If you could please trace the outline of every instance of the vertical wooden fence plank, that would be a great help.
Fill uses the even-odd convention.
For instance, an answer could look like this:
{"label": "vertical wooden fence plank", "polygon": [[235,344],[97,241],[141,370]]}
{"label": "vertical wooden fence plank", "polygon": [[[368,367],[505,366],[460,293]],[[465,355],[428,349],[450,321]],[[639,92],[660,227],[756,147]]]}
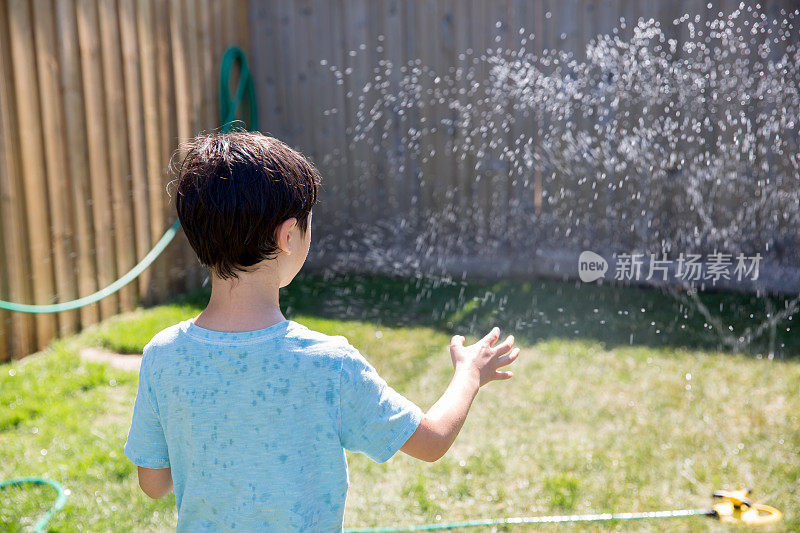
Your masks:
{"label": "vertical wooden fence plank", "polygon": [[[543,177],[542,166],[538,159],[541,154],[542,131],[543,123],[541,114],[534,106],[534,119],[532,124],[533,136],[533,152],[532,156],[534,159],[532,171],[534,209],[538,219],[542,220],[543,208]],[[541,1],[532,6],[529,38],[529,47],[535,58],[541,58],[543,51],[545,16],[545,10]]]}
{"label": "vertical wooden fence plank", "polygon": [[[209,29],[211,61],[214,66],[214,70],[218,76],[222,59],[226,44],[223,40],[222,29],[222,6],[220,2],[215,0],[210,0],[209,5]],[[219,126],[218,99],[218,78],[213,87],[213,104],[214,118],[213,127]],[[260,28],[259,33],[263,33],[264,27],[259,25],[259,23],[254,20],[250,23]],[[267,2],[259,2],[254,4],[260,9]]]}
{"label": "vertical wooden fence plank", "polygon": [[225,47],[232,46],[237,46],[243,49],[247,53],[249,50],[249,34],[247,20],[247,0],[222,0],[222,22]]}
{"label": "vertical wooden fence plank", "polygon": [[[277,132],[276,124],[278,108],[276,84],[280,82],[275,74],[273,64],[275,52],[271,44],[275,30],[271,14],[272,7],[270,2],[255,2],[251,10],[251,24],[256,30],[252,32],[252,53],[250,57],[251,67],[259,113],[260,132]],[[317,83],[316,87],[323,87],[323,83]],[[216,42],[216,37],[212,40]]]}
{"label": "vertical wooden fence plank", "polygon": [[[2,231],[7,263],[3,263],[8,285],[7,297],[10,301],[21,302],[31,302],[33,297],[29,274],[30,270],[25,223],[22,177],[22,167],[19,154],[19,135],[17,129],[17,107],[12,80],[13,74],[10,47],[10,35],[7,5],[3,3],[0,7],[0,205],[3,215]],[[2,312],[5,321],[10,321],[9,343],[10,357],[19,358],[35,350],[36,338],[34,317],[30,314]]]}
{"label": "vertical wooden fence plank", "polygon": [[223,22],[228,35],[228,39],[232,46],[238,46],[247,54],[249,58],[252,53],[252,40],[251,30],[249,22],[250,18],[250,10],[249,6],[250,0],[226,0],[230,3],[228,8],[229,14],[224,18]]}
{"label": "vertical wooden fence plank", "polygon": [[[331,173],[328,169],[332,156],[332,116],[324,113],[333,106],[329,91],[320,90],[321,87],[333,87],[335,82],[328,65],[322,65],[320,60],[329,58],[331,49],[325,46],[325,33],[329,34],[330,14],[330,6],[325,2],[309,0],[296,4],[295,21],[300,35],[306,35],[305,39],[300,40],[305,44],[301,47],[302,67],[300,75],[305,79],[298,80],[306,95],[302,101],[306,101],[307,110],[303,119],[304,143],[299,145],[321,173],[323,185],[319,195],[324,207],[315,211],[314,219],[316,227],[330,228],[331,221],[329,209],[332,198],[328,187],[331,183]],[[251,37],[256,40],[257,31]],[[253,44],[254,53],[257,47]],[[319,220],[316,213],[320,214]]]}
{"label": "vertical wooden fence plank", "polygon": [[317,120],[313,120],[314,114],[314,96],[310,88],[311,66],[311,61],[308,43],[310,37],[310,20],[311,8],[309,0],[297,0],[292,2],[292,8],[291,15],[292,25],[289,29],[295,37],[292,43],[295,55],[294,68],[294,74],[295,94],[298,102],[304,103],[297,106],[296,138],[293,147],[315,160],[315,151],[314,132]]}
{"label": "vertical wooden fence plank", "polygon": [[[349,33],[351,39],[348,44],[348,49],[356,52],[356,56],[351,56],[354,76],[350,87],[353,110],[354,125],[359,120],[366,126],[369,122],[368,104],[370,91],[364,92],[365,85],[372,80],[373,76],[370,60],[369,37],[369,18],[368,3],[372,0],[350,0],[349,8],[351,29]],[[356,156],[354,160],[356,171],[357,200],[362,221],[369,224],[374,224],[376,215],[374,200],[374,182],[369,163],[374,159],[365,138],[354,146]],[[360,107],[362,114],[360,120],[356,115]]]}
{"label": "vertical wooden fence plank", "polygon": [[[346,194],[347,183],[350,178],[348,171],[349,150],[347,141],[345,115],[345,90],[344,79],[336,78],[331,66],[343,71],[345,67],[342,52],[345,46],[343,19],[341,15],[342,1],[334,2],[320,1],[320,18],[328,27],[320,40],[325,48],[322,57],[327,61],[328,71],[322,78],[330,88],[326,100],[326,109],[330,112],[324,119],[330,126],[331,145],[330,155],[326,160],[323,187],[323,209],[327,214],[328,222],[335,232],[339,222],[345,220],[344,214],[348,205]],[[287,112],[281,103],[283,116]]]}
{"label": "vertical wooden fence plank", "polygon": [[[549,223],[550,227],[557,231],[556,239],[562,237],[562,224],[559,219],[560,205],[560,189],[562,185],[558,173],[544,159],[544,142],[554,122],[545,110],[540,121],[541,131],[539,138],[540,148],[539,153],[544,160],[539,166],[541,169],[539,190],[541,194],[541,213]],[[556,32],[558,0],[544,0],[541,7],[541,23],[538,28],[541,33],[535,37],[540,40],[536,48],[540,57],[554,49],[557,36]],[[552,75],[553,66],[543,68],[543,75]],[[546,108],[546,104],[540,107]]]}
{"label": "vertical wooden fence plank", "polygon": [[[247,55],[252,76],[254,65],[252,58],[255,52],[253,44],[255,38],[253,33],[263,31],[260,27],[256,27],[250,23],[250,3],[246,0],[237,0],[237,12],[236,10],[238,39],[237,41]],[[249,114],[249,102],[245,98],[244,107],[245,112]],[[314,36],[304,36],[305,40],[310,40]],[[259,115],[262,110],[259,107]],[[259,117],[259,124],[261,121],[260,116]],[[256,86],[255,91],[259,90]]]}
{"label": "vertical wooden fence plank", "polygon": [[436,7],[432,0],[415,1],[414,24],[418,31],[417,38],[418,47],[417,55],[411,59],[420,60],[414,67],[418,72],[419,96],[418,107],[419,119],[418,156],[421,173],[419,182],[421,191],[420,200],[421,215],[424,219],[419,227],[415,231],[430,227],[426,222],[435,209],[434,204],[436,198],[436,172],[431,152],[436,150],[434,136],[431,132],[431,128],[435,127],[435,118],[431,104],[431,96],[433,89],[433,79],[431,75],[432,63],[432,57],[437,37],[436,30]]}
{"label": "vertical wooden fence plank", "polygon": [[[98,283],[100,287],[105,287],[117,279],[114,251],[112,210],[106,142],[108,141],[103,123],[105,119],[105,105],[102,88],[104,84],[101,66],[98,20],[95,0],[79,0],[77,4],[77,22],[80,47],[87,131],[87,143],[89,150],[89,170],[91,178],[91,199],[95,241]],[[100,301],[101,319],[111,317],[119,311],[119,294],[114,294]]]}
{"label": "vertical wooden fence plank", "polygon": [[[402,158],[404,151],[401,145],[401,129],[405,119],[399,112],[399,103],[394,103],[394,109],[384,107],[383,111],[386,115],[383,120],[386,128],[385,135],[381,148],[384,153],[383,186],[386,190],[386,213],[391,215],[392,220],[400,222],[407,212],[400,206],[408,201],[403,185],[405,181],[404,174],[401,170],[405,162]],[[380,12],[380,34],[384,38],[379,43],[383,50],[379,56],[387,63],[381,70],[384,81],[388,86],[384,91],[387,95],[397,95],[400,89],[401,68],[404,64],[402,53],[403,48],[402,19],[402,3],[398,0],[390,0],[379,4],[382,8]],[[401,243],[402,231],[396,231],[394,235],[393,245],[399,247]],[[390,65],[390,73],[385,69]],[[328,135],[336,135],[333,131]]]}
{"label": "vertical wooden fence plank", "polygon": [[[481,223],[484,230],[485,244],[490,246],[495,243],[497,232],[495,213],[503,214],[507,199],[505,187],[503,162],[500,158],[500,148],[506,143],[507,133],[502,130],[503,113],[494,107],[497,103],[489,99],[482,109],[492,118],[492,123],[486,124],[488,128],[484,142],[485,149],[484,162],[488,166],[481,174],[481,179],[484,189],[482,203],[483,207]],[[483,16],[479,21],[481,49],[481,54],[488,58],[491,55],[501,55],[504,48],[506,31],[506,17],[505,0],[494,0],[483,4]],[[490,65],[486,62],[484,66],[485,70],[482,83],[488,88],[494,83]],[[497,147],[491,146],[497,142]]]}
{"label": "vertical wooden fence plank", "polygon": [[[584,206],[583,213],[575,219],[580,221],[581,249],[589,249],[598,242],[599,234],[597,221],[606,212],[598,209],[599,187],[601,183],[597,169],[592,165],[585,174],[578,179],[578,186],[581,191],[581,201]],[[576,60],[583,64],[587,62],[587,53],[586,46],[594,35],[596,26],[595,0],[579,0],[576,7],[578,11],[576,35],[573,39],[567,38],[568,45],[575,55]],[[579,131],[587,132],[591,138],[594,131],[593,127],[595,117],[587,114],[588,107],[579,104],[575,106],[577,117],[576,123]],[[584,147],[584,154],[595,147],[593,141],[587,141]],[[583,144],[583,140],[578,141]]]}
{"label": "vertical wooden fence plank", "polygon": [[267,61],[263,63],[264,68],[268,68],[274,77],[276,94],[275,107],[277,117],[275,123],[265,130],[287,142],[291,142],[289,129],[290,123],[288,104],[289,96],[288,97],[290,73],[285,71],[285,56],[284,49],[290,47],[290,43],[284,43],[281,28],[288,23],[288,19],[284,20],[281,8],[283,3],[278,0],[268,1],[269,9],[266,14],[270,19],[270,26],[272,30],[267,37],[270,46],[260,57],[269,57]]}
{"label": "vertical wooden fence plank", "polygon": [[[538,167],[530,161],[530,155],[536,148],[538,141],[537,111],[531,102],[521,97],[513,104],[518,107],[513,110],[515,127],[512,131],[513,146],[516,151],[514,155],[516,165],[514,172],[517,183],[514,189],[515,205],[517,216],[522,216],[525,222],[525,231],[532,226],[541,206],[535,177]],[[541,36],[535,34],[536,17],[540,16],[536,12],[540,7],[524,0],[516,0],[513,5],[513,23],[509,28],[516,57],[524,69],[530,65],[537,40],[541,40]]]}
{"label": "vertical wooden fence plank", "polygon": [[449,101],[449,92],[450,88],[448,80],[452,79],[451,67],[454,63],[454,34],[453,13],[449,3],[440,1],[435,3],[435,10],[432,18],[435,40],[430,65],[435,73],[433,84],[433,92],[430,96],[432,113],[435,129],[432,133],[435,151],[430,154],[432,158],[434,193],[436,197],[434,209],[439,219],[435,231],[445,236],[458,235],[452,219],[455,211],[454,199],[457,192],[454,177],[455,166],[452,146],[454,138],[445,120],[450,118]]}
{"label": "vertical wooden fence plank", "polygon": [[[106,145],[109,156],[109,175],[105,178],[111,182],[113,214],[113,233],[115,244],[117,275],[121,276],[136,264],[135,235],[133,219],[131,180],[126,119],[125,111],[126,107],[119,36],[119,26],[115,0],[100,0],[99,5],[101,48],[104,94],[106,105]],[[129,311],[136,307],[138,279],[120,290],[121,311]]]}
{"label": "vertical wooden fence plank", "polygon": [[[15,301],[11,295],[12,270],[21,270],[13,267],[22,263],[21,257],[15,257],[10,244],[6,245],[6,240],[14,241],[18,247],[20,239],[12,235],[7,239],[5,232],[18,233],[13,214],[15,210],[12,200],[13,188],[12,180],[16,179],[16,170],[12,169],[13,161],[11,132],[7,127],[6,123],[13,120],[13,109],[11,103],[11,90],[7,88],[10,78],[5,69],[9,63],[7,56],[8,44],[7,40],[8,32],[6,6],[0,4],[0,211],[4,214],[3,223],[0,227],[0,265],[4,265],[0,272],[0,300]],[[13,337],[15,333],[15,316],[22,319],[22,314],[0,311],[0,361],[6,361],[12,358],[15,350]]]}
{"label": "vertical wooden fence plank", "polygon": [[370,225],[378,222],[385,223],[387,216],[386,200],[387,192],[384,180],[385,165],[384,160],[385,156],[381,146],[382,131],[385,118],[373,112],[379,98],[377,85],[382,68],[378,67],[382,52],[378,53],[378,35],[381,25],[379,20],[382,15],[379,2],[366,1],[366,23],[363,43],[359,44],[359,53],[363,54],[366,67],[366,82],[369,86],[363,85],[359,90],[358,97],[362,111],[362,124],[372,129],[364,138],[364,146],[368,154],[364,166],[365,177],[363,193],[366,201]]}
{"label": "vertical wooden fence plank", "polygon": [[[11,313],[5,311],[0,313],[0,362],[8,361],[11,357],[11,350],[10,346],[12,326]],[[2,198],[4,186],[4,182],[8,181],[9,177],[5,175],[6,167],[4,162],[5,158],[3,151],[3,138],[2,122],[0,122],[0,206],[2,206]],[[9,301],[9,282],[7,274],[7,267],[0,270],[0,299]],[[7,256],[3,232],[0,230],[0,265],[7,265],[10,259]]]}
{"label": "vertical wooden fence plank", "polygon": [[[373,177],[374,190],[372,194],[376,218],[385,224],[393,213],[391,207],[391,197],[392,189],[391,182],[397,178],[395,174],[389,170],[387,155],[388,146],[386,142],[386,129],[389,117],[383,107],[381,86],[386,82],[386,68],[385,64],[386,54],[385,44],[387,16],[386,9],[388,2],[371,2],[367,4],[369,25],[366,48],[370,55],[370,62],[372,85],[368,93],[367,109],[375,109],[375,115],[371,120],[375,121],[371,135],[372,143],[371,150],[370,173]],[[388,241],[385,246],[390,246]]]}
{"label": "vertical wooden fence plank", "polygon": [[[201,76],[202,82],[202,129],[208,131],[219,131],[218,92],[221,58],[221,52],[218,52],[218,40],[214,31],[214,11],[218,3],[213,0],[202,0],[199,7],[199,22],[200,28],[199,43],[200,59],[202,70]],[[194,255],[193,260],[200,286],[211,286],[210,273],[200,265],[198,259]],[[251,68],[253,68],[252,57],[249,57]]]}
{"label": "vertical wooden fence plank", "polygon": [[[510,227],[518,225],[512,219],[518,219],[523,207],[524,189],[522,185],[522,173],[519,167],[520,161],[520,142],[527,137],[527,133],[524,129],[525,118],[518,102],[509,97],[506,107],[506,118],[508,122],[507,141],[505,150],[507,162],[505,177],[508,202],[504,215],[506,227]],[[519,13],[520,7],[514,0],[507,0],[506,7],[507,12],[506,19],[505,57],[512,69],[518,59],[521,46],[521,35],[519,31],[521,27],[523,13]],[[507,234],[504,238],[504,242],[508,243],[512,236]]]}
{"label": "vertical wooden fence plank", "polygon": [[356,114],[358,110],[358,95],[367,81],[368,71],[364,50],[360,50],[360,45],[366,43],[366,34],[367,14],[364,0],[345,0],[342,15],[345,41],[344,56],[344,64],[351,74],[345,76],[345,116],[346,128],[345,133],[348,144],[348,160],[347,191],[349,202],[349,212],[355,223],[363,223],[371,219],[365,200],[364,181],[366,177],[366,166],[369,155],[364,141],[354,142],[357,121]]}
{"label": "vertical wooden fence plank", "polygon": [[[604,117],[596,119],[601,132],[611,131],[611,135],[600,134],[605,137],[599,140],[600,145],[604,143],[609,147],[603,150],[602,159],[602,168],[598,169],[598,196],[595,202],[596,209],[595,227],[597,238],[597,247],[601,250],[611,250],[615,237],[615,226],[616,220],[610,211],[613,207],[614,189],[617,179],[614,167],[611,163],[612,158],[616,155],[618,135],[618,128],[611,128],[610,123],[617,119],[616,114],[601,106],[600,111],[606,113]],[[618,26],[620,14],[619,0],[603,0],[597,8],[596,29],[596,34],[613,35],[613,31]],[[615,85],[618,83],[617,72],[610,71],[603,74]],[[610,107],[613,96],[603,104]]]}
{"label": "vertical wooden fence plank", "polygon": [[[154,243],[151,238],[150,219],[150,209],[148,195],[148,182],[146,174],[146,162],[140,73],[141,69],[137,39],[135,3],[119,2],[119,23],[122,52],[122,63],[124,70],[124,86],[129,145],[129,153],[132,191],[133,215],[133,226],[135,237],[135,261],[142,260]],[[145,298],[153,272],[148,269],[139,276],[137,300]]]}
{"label": "vertical wooden fence plank", "polygon": [[[69,196],[73,209],[75,234],[74,239],[75,251],[77,255],[75,265],[77,276],[77,291],[80,298],[98,291],[97,270],[93,251],[95,245],[94,228],[92,222],[91,187],[85,111],[81,72],[81,60],[78,42],[77,24],[75,6],[72,0],[56,0],[56,20],[58,20],[58,43],[64,116],[64,128],[69,134],[65,135],[67,164],[63,170],[63,179],[71,184]],[[86,327],[97,322],[100,317],[100,306],[96,303],[79,309],[81,327]]]}
{"label": "vertical wooden fence plank", "polygon": [[[190,102],[187,86],[189,82],[187,69],[188,63],[184,30],[184,19],[183,0],[171,0],[168,4],[168,14],[166,19],[169,25],[169,36],[171,71],[172,79],[167,82],[174,88],[174,107],[162,108],[165,120],[172,121],[177,128],[172,131],[178,135],[167,145],[170,151],[175,150],[178,165],[185,155],[185,150],[178,149],[179,145],[189,139],[191,132]],[[187,256],[186,249],[188,242],[184,232],[180,232],[173,248],[173,265],[171,269],[170,281],[173,292],[183,292],[186,288],[184,283],[187,266]],[[174,213],[174,197],[170,203]]]}
{"label": "vertical wooden fence plank", "polygon": [[[587,234],[591,232],[591,228],[586,228],[585,221],[592,216],[586,212],[591,200],[588,196],[592,193],[589,182],[594,180],[594,176],[586,176],[583,169],[578,173],[572,173],[563,170],[558,173],[560,187],[568,191],[568,199],[562,204],[564,215],[564,226],[569,234],[568,242],[575,246],[583,246],[582,242],[589,240]],[[577,49],[582,35],[583,12],[580,7],[580,0],[561,0],[558,6],[555,47],[562,52],[571,54],[572,59],[579,60],[580,55]],[[563,121],[559,121],[559,127],[565,130],[582,131],[586,126],[579,104],[573,99],[569,104],[567,114]],[[566,65],[561,65],[564,70],[564,77],[568,76],[571,69]],[[574,148],[575,154],[579,153],[579,148]],[[576,145],[581,141],[575,140]]]}
{"label": "vertical wooden fence plank", "polygon": [[279,70],[284,90],[282,102],[283,119],[281,135],[286,138],[281,139],[294,147],[298,141],[298,107],[293,97],[297,89],[296,81],[297,75],[295,60],[296,60],[294,41],[295,37],[293,30],[293,11],[291,3],[278,1],[276,5],[276,40],[278,55]]}
{"label": "vertical wooden fence plank", "polygon": [[[663,199],[662,206],[663,212],[657,214],[660,219],[661,243],[676,243],[678,238],[675,230],[677,226],[674,214],[680,212],[679,207],[682,203],[680,198],[681,194],[676,165],[667,161],[662,161],[668,177],[665,181],[665,190],[666,195]],[[664,33],[666,41],[662,46],[665,51],[670,51],[670,40],[678,40],[678,29],[672,22],[681,16],[680,3],[669,3],[659,2],[656,17],[661,22],[661,28]],[[670,98],[669,105],[677,106],[678,98],[674,93]],[[680,56],[680,51],[676,48],[676,52],[672,54],[673,65]],[[671,258],[674,251],[668,248],[672,244],[667,244],[665,251]],[[675,139],[676,150],[680,151],[680,139]]]}
{"label": "vertical wooden fence plank", "polygon": [[[422,170],[419,159],[412,148],[410,137],[411,132],[420,128],[420,114],[418,106],[412,104],[405,108],[405,122],[400,129],[400,133],[405,139],[405,155],[404,162],[406,166],[405,181],[405,198],[409,199],[405,210],[407,217],[406,234],[416,234],[422,215],[423,194],[421,182],[421,176]],[[411,78],[413,69],[417,66],[415,62],[419,57],[419,49],[418,38],[420,30],[417,26],[416,12],[418,8],[417,1],[404,2],[402,17],[402,28],[403,42],[402,55],[404,60],[400,67],[402,76]]]}
{"label": "vertical wooden fence plank", "polygon": [[[165,70],[165,66],[158,64],[158,35],[154,18],[153,4],[151,0],[142,0],[136,3],[136,20],[135,24],[138,36],[143,114],[143,124],[146,159],[145,164],[149,218],[149,242],[151,247],[159,239],[168,226],[165,211],[166,198],[164,172],[167,162],[162,149],[162,141],[159,122],[159,101],[170,88],[166,87],[159,89],[159,72]],[[153,303],[163,298],[166,293],[168,276],[167,263],[169,252],[166,252],[151,265],[149,282],[143,279],[142,284],[146,290],[142,293],[145,303]]]}
{"label": "vertical wooden fence plank", "polygon": [[[497,126],[498,130],[497,137],[501,140],[497,155],[500,164],[498,169],[493,175],[494,188],[500,192],[499,203],[489,216],[493,219],[493,233],[491,237],[494,244],[504,249],[514,244],[509,242],[507,232],[498,230],[498,222],[501,228],[508,228],[512,206],[515,202],[513,161],[509,155],[516,140],[512,126],[517,120],[510,103],[503,101],[504,116],[499,117]],[[494,42],[495,54],[499,56],[501,60],[507,62],[511,60],[513,48],[514,13],[512,0],[504,0],[496,5],[496,36]]]}
{"label": "vertical wooden fence plank", "polygon": [[[185,86],[188,112],[188,134],[185,140],[192,138],[199,134],[204,127],[203,122],[203,114],[201,109],[203,82],[200,67],[200,58],[198,48],[198,5],[192,0],[184,4],[183,15],[183,31],[182,38],[185,44],[185,75],[188,82]],[[199,264],[195,253],[191,247],[187,245],[184,249],[184,290],[192,290],[200,285],[200,275]]]}
{"label": "vertical wooden fence plank", "polygon": [[[652,160],[652,164],[645,168],[645,181],[649,182],[650,196],[644,198],[643,206],[647,211],[647,217],[643,217],[645,222],[645,228],[648,233],[646,254],[657,254],[665,248],[666,241],[665,224],[671,217],[670,213],[672,210],[669,206],[673,200],[674,191],[672,191],[673,181],[670,177],[668,166],[668,158],[657,157]],[[672,18],[663,18],[665,5],[657,0],[647,0],[643,5],[643,17],[645,21],[655,23],[663,33],[667,36],[667,25],[671,27]],[[665,99],[659,96],[658,103],[649,104],[642,117],[645,124],[656,124],[662,121],[669,111],[665,104]],[[663,136],[658,136],[655,141],[656,145],[652,151],[663,149],[665,140]],[[666,39],[660,46],[664,49],[670,49]],[[649,259],[649,255],[644,256]]]}
{"label": "vertical wooden fence plank", "polygon": [[201,121],[200,130],[211,130],[218,126],[217,100],[218,90],[219,63],[216,59],[212,45],[211,18],[211,8],[209,0],[202,0],[198,6],[198,47],[200,66],[201,94],[200,111]]}
{"label": "vertical wooden fence plank", "polygon": [[248,54],[248,58],[252,53],[250,27],[248,23],[249,19],[249,0],[235,0],[236,10],[235,9],[236,33],[239,46]]}
{"label": "vertical wooden fence plank", "polygon": [[[34,302],[27,303],[47,304],[52,303],[55,291],[50,232],[49,208],[47,200],[47,186],[42,145],[41,116],[39,103],[37,98],[39,85],[37,78],[33,31],[31,23],[30,2],[17,0],[8,3],[12,64],[14,71],[12,78],[15,86],[17,113],[17,130],[19,135],[21,159],[21,169],[24,186],[25,213],[27,220]],[[39,314],[35,316],[36,325],[37,349],[43,349],[57,332],[57,316],[50,314]]]}
{"label": "vertical wooden fence plank", "polygon": [[[485,55],[487,48],[487,28],[489,24],[487,7],[483,0],[472,0],[468,7],[469,11],[470,36],[472,55],[468,59],[474,72],[472,83],[475,89],[475,96],[471,99],[472,127],[471,154],[468,158],[472,184],[472,206],[471,217],[476,239],[485,239],[487,230],[486,222],[491,200],[490,195],[491,191],[488,185],[488,174],[484,168],[478,169],[479,165],[485,165],[488,161],[487,153],[480,158],[476,150],[485,140],[477,130],[477,126],[482,120],[481,113],[485,113],[486,105],[481,105],[475,100],[483,95],[487,77]],[[494,20],[490,25],[494,28]]]}
{"label": "vertical wooden fence plank", "polygon": [[[47,185],[52,224],[52,244],[54,260],[53,264],[59,303],[77,298],[75,272],[72,213],[70,198],[69,176],[63,173],[67,166],[65,144],[63,110],[61,103],[61,85],[52,2],[45,0],[38,0],[33,5],[33,20],[35,24],[35,41],[40,89]],[[59,334],[67,335],[76,331],[79,325],[78,311],[67,311],[58,315]]]}
{"label": "vertical wooden fence plank", "polygon": [[[462,121],[465,115],[470,113],[466,106],[470,99],[468,93],[471,87],[469,72],[474,66],[471,61],[475,53],[472,49],[473,41],[471,34],[471,3],[456,0],[452,3],[454,44],[456,59],[455,65],[456,69],[455,76],[456,82],[453,89],[457,94],[453,96],[458,102],[459,108],[457,120]],[[457,189],[456,204],[459,214],[458,227],[461,234],[475,235],[475,218],[471,215],[474,203],[475,167],[476,162],[474,151],[468,148],[469,126],[457,126],[453,141],[456,147],[452,154],[455,159],[455,181]]]}
{"label": "vertical wooden fence plank", "polygon": [[238,46],[239,44],[238,33],[236,27],[236,20],[234,0],[220,0],[222,7],[222,32],[224,44],[226,48],[230,46]]}
{"label": "vertical wooden fence plank", "polygon": [[[637,230],[639,243],[637,248],[645,255],[660,244],[652,242],[654,233],[652,223],[660,207],[658,189],[663,181],[659,179],[657,163],[650,161],[638,165],[636,188],[638,226]],[[636,24],[645,24],[656,15],[653,0],[644,0],[637,4]],[[642,99],[642,104],[636,108],[637,123],[652,124],[654,119],[655,107],[651,102]]]}
{"label": "vertical wooden fence plank", "polygon": [[[0,362],[8,361],[11,357],[11,349],[10,345],[11,339],[12,324],[11,313],[4,311],[0,313]],[[2,121],[0,121],[0,208],[4,208],[4,192],[6,185],[11,179],[7,174],[7,166],[5,162],[7,158],[4,147],[4,133]],[[0,299],[8,301],[10,299],[9,294],[9,289],[8,268],[4,266],[0,271]],[[7,255],[5,243],[4,232],[0,230],[0,265],[6,265],[10,262],[11,258]],[[5,111],[0,107],[0,113]]]}

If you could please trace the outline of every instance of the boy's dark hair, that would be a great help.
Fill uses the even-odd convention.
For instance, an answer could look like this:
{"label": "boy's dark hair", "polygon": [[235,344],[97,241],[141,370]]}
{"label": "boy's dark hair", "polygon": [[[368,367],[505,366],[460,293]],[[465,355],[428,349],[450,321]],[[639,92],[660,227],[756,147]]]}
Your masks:
{"label": "boy's dark hair", "polygon": [[303,234],[307,231],[308,217],[316,201],[320,177],[316,168],[299,153],[277,139],[255,132],[236,130],[225,134],[216,132],[198,136],[183,145],[172,157],[184,150],[186,154],[178,168],[171,166],[176,174],[176,209],[182,227],[200,262],[222,279],[239,278],[235,271],[248,272],[247,268],[275,255],[278,249],[275,239],[276,226],[294,216]]}

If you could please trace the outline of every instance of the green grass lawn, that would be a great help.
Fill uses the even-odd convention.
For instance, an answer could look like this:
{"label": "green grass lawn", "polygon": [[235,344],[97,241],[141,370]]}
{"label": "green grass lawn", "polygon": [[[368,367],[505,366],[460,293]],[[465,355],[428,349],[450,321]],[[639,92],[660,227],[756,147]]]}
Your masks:
{"label": "green grass lawn", "polygon": [[[571,284],[516,282],[463,284],[377,278],[327,278],[306,276],[297,279],[282,297],[287,316],[321,332],[344,335],[367,356],[388,383],[427,410],[437,399],[453,375],[447,345],[452,333],[467,333],[469,343],[495,323],[516,334],[522,350],[511,381],[490,383],[480,391],[457,441],[443,459],[430,465],[400,453],[383,465],[348,451],[351,485],[346,507],[345,526],[412,524],[510,516],[637,511],[707,507],[712,489],[752,486],[755,498],[782,509],[785,519],[770,531],[800,530],[800,360],[789,357],[759,358],[760,344],[749,347],[753,354],[719,352],[715,335],[692,310],[680,310],[653,290],[596,288],[584,290]],[[56,479],[70,491],[67,506],[50,521],[50,531],[173,531],[177,519],[173,495],[152,501],[138,489],[135,466],[122,455],[137,387],[137,375],[79,359],[80,347],[93,344],[135,354],[158,330],[199,313],[209,293],[200,291],[171,304],[119,316],[77,336],[56,342],[43,352],[0,368],[0,479],[33,475]],[[52,499],[47,489],[29,488],[0,491],[0,531],[22,531]],[[729,530],[708,518],[675,519],[560,526],[560,530]],[[711,294],[730,310],[722,321],[739,327],[748,313],[745,298]],[[783,323],[777,340],[786,353],[798,342]],[[510,526],[508,530],[553,530],[554,526]]]}

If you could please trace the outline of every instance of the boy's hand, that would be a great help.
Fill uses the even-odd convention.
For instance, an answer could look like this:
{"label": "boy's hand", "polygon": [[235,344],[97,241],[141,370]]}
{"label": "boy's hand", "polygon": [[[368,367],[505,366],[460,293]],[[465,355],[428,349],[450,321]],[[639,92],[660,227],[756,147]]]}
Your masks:
{"label": "boy's hand", "polygon": [[460,335],[454,335],[451,340],[450,347],[451,357],[456,371],[463,369],[472,372],[477,372],[480,378],[479,385],[482,386],[490,381],[508,379],[513,376],[513,372],[501,372],[496,369],[514,362],[519,353],[519,348],[512,349],[514,345],[514,335],[509,335],[504,342],[496,346],[491,346],[499,339],[500,329],[496,326],[483,338],[475,344],[464,347],[465,338]]}
{"label": "boy's hand", "polygon": [[453,443],[463,424],[473,400],[480,387],[492,380],[502,380],[511,378],[513,374],[509,372],[503,372],[496,370],[514,361],[519,353],[518,348],[512,350],[514,343],[513,334],[498,346],[491,346],[499,339],[500,329],[495,327],[480,341],[468,347],[464,346],[465,337],[458,335],[453,336],[450,345],[451,356],[455,369],[454,376],[444,393],[424,416],[414,433],[400,449],[411,456],[430,462],[436,461],[444,455]]}

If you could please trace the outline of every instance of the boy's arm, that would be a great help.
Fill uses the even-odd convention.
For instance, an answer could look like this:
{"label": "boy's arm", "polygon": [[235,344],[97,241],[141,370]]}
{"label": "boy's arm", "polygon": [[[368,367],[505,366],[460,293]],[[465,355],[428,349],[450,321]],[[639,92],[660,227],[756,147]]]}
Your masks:
{"label": "boy's arm", "polygon": [[168,494],[173,489],[173,482],[171,474],[171,468],[154,469],[146,468],[139,466],[138,471],[139,485],[145,494],[154,499],[159,499]]}
{"label": "boy's arm", "polygon": [[509,379],[514,375],[510,372],[502,372],[495,370],[512,362],[518,356],[519,348],[512,350],[514,339],[511,335],[501,344],[495,347],[490,346],[499,339],[499,328],[495,328],[477,343],[468,347],[463,347],[464,337],[457,335],[451,338],[450,350],[454,366],[454,376],[444,393],[424,416],[418,428],[399,450],[411,456],[429,462],[434,462],[443,456],[451,446],[462,427],[472,402],[481,386],[493,380]]}
{"label": "boy's arm", "polygon": [[424,416],[418,428],[399,450],[413,457],[429,462],[433,462],[441,458],[450,447],[461,428],[474,398],[478,392],[479,384],[478,376],[467,369],[460,370],[456,369],[453,377],[445,392]]}
{"label": "boy's arm", "polygon": [[142,363],[140,368],[138,388],[128,437],[124,447],[124,453],[138,468],[139,487],[151,498],[158,499],[167,494],[172,489],[172,480],[167,443],[164,431],[155,406],[154,392],[149,367],[152,355],[147,345],[144,349]]}

